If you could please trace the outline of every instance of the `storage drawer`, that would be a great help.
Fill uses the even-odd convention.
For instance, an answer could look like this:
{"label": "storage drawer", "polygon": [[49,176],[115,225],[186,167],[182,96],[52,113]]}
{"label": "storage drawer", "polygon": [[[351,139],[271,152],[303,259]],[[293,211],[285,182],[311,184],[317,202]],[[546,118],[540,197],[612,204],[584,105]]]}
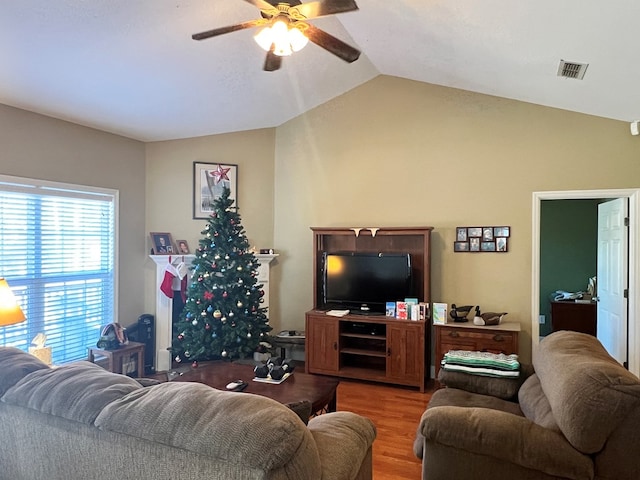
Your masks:
{"label": "storage drawer", "polygon": [[494,353],[502,353],[509,354],[518,353],[518,340],[519,324],[506,324],[495,327],[481,327],[470,324],[459,325],[451,324],[436,326],[436,356],[435,361],[436,379],[440,368],[440,363],[445,353],[451,350],[486,351]]}

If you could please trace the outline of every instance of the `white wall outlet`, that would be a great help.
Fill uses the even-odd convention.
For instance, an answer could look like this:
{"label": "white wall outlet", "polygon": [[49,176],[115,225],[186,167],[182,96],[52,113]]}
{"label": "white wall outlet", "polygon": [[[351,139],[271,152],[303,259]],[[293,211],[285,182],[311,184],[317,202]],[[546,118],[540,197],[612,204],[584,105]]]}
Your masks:
{"label": "white wall outlet", "polygon": [[545,315],[539,315],[539,324],[544,324],[546,323],[546,319]]}

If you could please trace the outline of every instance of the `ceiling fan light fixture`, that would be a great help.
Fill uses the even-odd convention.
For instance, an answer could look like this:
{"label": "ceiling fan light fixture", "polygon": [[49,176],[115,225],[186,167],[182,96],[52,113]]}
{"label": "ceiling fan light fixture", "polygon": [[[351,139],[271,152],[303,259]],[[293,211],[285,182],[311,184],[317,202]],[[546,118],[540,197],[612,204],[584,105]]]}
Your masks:
{"label": "ceiling fan light fixture", "polygon": [[274,46],[273,54],[280,56],[287,56],[302,49],[308,42],[308,38],[303,34],[301,30],[295,27],[290,28],[288,23],[279,19],[270,27],[266,27],[253,37],[257,43],[264,51],[270,51],[273,44]]}
{"label": "ceiling fan light fixture", "polygon": [[254,37],[254,39],[259,46],[265,51],[269,51],[273,42],[273,34],[270,27],[265,27],[258,32]]}
{"label": "ceiling fan light fixture", "polygon": [[300,29],[294,27],[289,29],[288,36],[289,41],[291,45],[292,50],[295,52],[299,51],[303,48],[308,44],[309,40],[303,33]]}

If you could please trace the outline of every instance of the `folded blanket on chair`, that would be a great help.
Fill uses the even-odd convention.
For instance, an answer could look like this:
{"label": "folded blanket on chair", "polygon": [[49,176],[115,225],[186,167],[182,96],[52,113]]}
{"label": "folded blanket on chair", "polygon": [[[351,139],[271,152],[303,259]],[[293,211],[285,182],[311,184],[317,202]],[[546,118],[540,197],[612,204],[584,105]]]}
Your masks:
{"label": "folded blanket on chair", "polygon": [[520,365],[518,359],[518,355],[514,354],[509,355],[484,352],[457,350],[451,350],[445,354],[441,364],[443,369],[450,371],[458,371],[476,375],[480,375],[496,377],[517,378],[519,374]]}

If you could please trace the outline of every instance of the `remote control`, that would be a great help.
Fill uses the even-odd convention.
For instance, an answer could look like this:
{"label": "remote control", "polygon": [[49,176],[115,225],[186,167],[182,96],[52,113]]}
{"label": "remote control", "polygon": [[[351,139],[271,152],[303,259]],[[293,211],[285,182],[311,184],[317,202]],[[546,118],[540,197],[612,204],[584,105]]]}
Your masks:
{"label": "remote control", "polygon": [[229,390],[239,390],[245,387],[246,383],[242,380],[237,380],[235,381],[230,383],[226,385],[226,389]]}

